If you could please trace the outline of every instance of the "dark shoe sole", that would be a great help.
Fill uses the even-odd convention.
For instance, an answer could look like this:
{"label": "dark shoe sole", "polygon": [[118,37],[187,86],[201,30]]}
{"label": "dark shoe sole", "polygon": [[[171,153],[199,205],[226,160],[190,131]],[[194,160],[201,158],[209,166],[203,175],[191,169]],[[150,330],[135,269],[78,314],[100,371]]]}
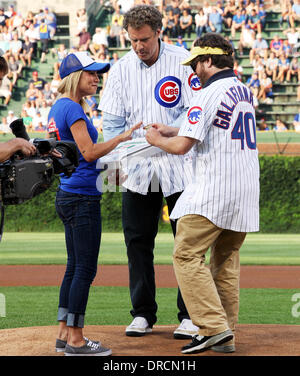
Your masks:
{"label": "dark shoe sole", "polygon": [[186,353],[197,353],[205,351],[215,345],[220,345],[230,340],[234,337],[232,332],[230,330],[226,331],[229,334],[221,333],[218,335],[213,336],[210,338],[205,342],[199,344],[192,347],[183,347],[181,352],[185,354]]}

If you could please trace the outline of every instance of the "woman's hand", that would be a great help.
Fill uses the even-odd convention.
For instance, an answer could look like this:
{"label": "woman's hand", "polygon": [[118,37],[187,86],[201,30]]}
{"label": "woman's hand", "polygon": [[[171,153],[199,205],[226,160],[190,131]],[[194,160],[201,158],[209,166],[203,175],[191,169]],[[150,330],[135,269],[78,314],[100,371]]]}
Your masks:
{"label": "woman's hand", "polygon": [[142,124],[142,122],[139,122],[139,123],[135,125],[131,128],[123,133],[119,135],[120,139],[120,142],[125,142],[123,141],[131,140],[132,138],[132,133],[136,130],[140,128]]}

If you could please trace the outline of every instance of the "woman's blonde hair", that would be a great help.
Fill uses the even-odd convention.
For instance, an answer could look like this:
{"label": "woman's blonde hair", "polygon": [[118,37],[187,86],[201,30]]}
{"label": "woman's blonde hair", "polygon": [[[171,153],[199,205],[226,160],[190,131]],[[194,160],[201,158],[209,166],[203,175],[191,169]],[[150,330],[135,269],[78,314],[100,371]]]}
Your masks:
{"label": "woman's blonde hair", "polygon": [[[69,74],[69,75],[62,79],[62,80],[59,85],[57,90],[59,94],[57,98],[57,100],[63,95],[77,96],[76,95],[76,94],[78,86],[82,72],[82,70],[80,70]],[[84,111],[88,111],[89,107],[84,99],[85,98],[81,98],[79,104],[83,107]]]}

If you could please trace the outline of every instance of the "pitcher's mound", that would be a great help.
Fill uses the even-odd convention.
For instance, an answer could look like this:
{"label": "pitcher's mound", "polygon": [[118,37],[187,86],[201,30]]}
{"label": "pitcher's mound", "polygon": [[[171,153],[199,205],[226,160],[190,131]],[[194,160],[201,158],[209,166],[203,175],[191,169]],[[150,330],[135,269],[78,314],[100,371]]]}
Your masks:
{"label": "pitcher's mound", "polygon": [[[188,343],[190,340],[175,340],[173,337],[173,332],[177,326],[154,326],[152,333],[145,336],[136,338],[125,336],[125,326],[86,326],[83,333],[92,340],[100,340],[105,347],[111,348],[114,356],[176,356],[183,355],[180,351],[182,346]],[[300,326],[284,325],[238,325],[236,333],[236,352],[228,355],[247,356],[264,355],[277,356],[288,356],[299,355],[300,330]],[[46,326],[42,327],[32,327],[0,330],[0,356],[50,356],[54,355],[63,356],[63,353],[56,353],[54,348],[57,331],[57,326]],[[210,350],[197,355],[213,356],[221,355]]]}

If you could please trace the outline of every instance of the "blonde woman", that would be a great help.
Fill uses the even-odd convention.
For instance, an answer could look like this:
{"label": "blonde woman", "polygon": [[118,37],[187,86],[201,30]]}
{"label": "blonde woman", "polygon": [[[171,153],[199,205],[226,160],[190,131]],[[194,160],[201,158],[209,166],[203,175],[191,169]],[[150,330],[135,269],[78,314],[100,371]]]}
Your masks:
{"label": "blonde woman", "polygon": [[106,356],[111,354],[111,350],[104,347],[99,343],[86,339],[83,335],[84,319],[90,286],[96,274],[101,235],[101,218],[100,205],[101,193],[97,188],[96,183],[99,172],[96,165],[97,159],[114,149],[119,143],[130,139],[134,130],[140,127],[141,123],[137,124],[129,130],[115,137],[109,141],[97,144],[98,132],[86,115],[84,97],[95,94],[99,81],[98,74],[107,72],[110,67],[110,63],[97,63],[84,52],[76,52],[68,55],[62,62],[59,70],[62,80],[58,89],[59,95],[48,116],[48,127],[56,128],[58,136],[61,140],[75,141],[79,151],[79,165],[70,178],[62,174],[60,184],[56,198],[56,210],[64,225],[67,251],[68,257],[66,270],[60,290],[58,313],[59,328],[56,343],[56,350],[70,356],[85,355],[93,355]]}

